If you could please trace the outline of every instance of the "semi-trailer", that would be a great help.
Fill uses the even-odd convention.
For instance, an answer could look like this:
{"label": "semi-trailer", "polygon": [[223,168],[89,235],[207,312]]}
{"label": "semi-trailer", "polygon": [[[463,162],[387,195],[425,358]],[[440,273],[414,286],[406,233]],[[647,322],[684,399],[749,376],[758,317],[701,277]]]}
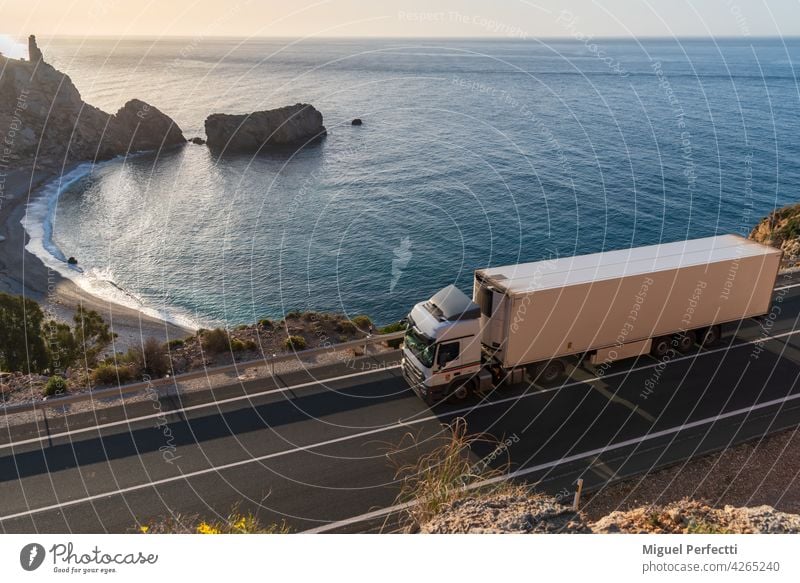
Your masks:
{"label": "semi-trailer", "polygon": [[528,380],[549,384],[558,383],[572,365],[583,361],[592,367],[649,354],[660,359],[672,351],[688,353],[698,345],[707,347],[719,343],[727,324],[768,314],[781,259],[781,251],[733,234],[475,270],[472,299],[451,284],[411,309],[403,345],[402,372],[416,393],[430,404],[446,398],[464,399],[471,393]]}

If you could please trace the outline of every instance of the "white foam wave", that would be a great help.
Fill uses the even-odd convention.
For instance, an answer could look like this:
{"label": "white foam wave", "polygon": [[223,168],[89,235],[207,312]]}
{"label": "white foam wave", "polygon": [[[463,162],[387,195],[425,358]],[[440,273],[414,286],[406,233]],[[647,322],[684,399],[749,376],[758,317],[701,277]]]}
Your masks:
{"label": "white foam wave", "polygon": [[78,166],[69,172],[45,184],[29,202],[21,222],[30,239],[25,248],[41,260],[50,269],[73,282],[82,289],[94,296],[119,305],[137,310],[146,315],[192,329],[202,328],[201,323],[184,312],[175,308],[167,306],[157,308],[147,304],[140,296],[115,282],[113,271],[106,267],[90,267],[85,270],[77,265],[69,265],[64,254],[53,240],[53,224],[59,198],[63,192],[92,172],[94,165],[89,162]]}

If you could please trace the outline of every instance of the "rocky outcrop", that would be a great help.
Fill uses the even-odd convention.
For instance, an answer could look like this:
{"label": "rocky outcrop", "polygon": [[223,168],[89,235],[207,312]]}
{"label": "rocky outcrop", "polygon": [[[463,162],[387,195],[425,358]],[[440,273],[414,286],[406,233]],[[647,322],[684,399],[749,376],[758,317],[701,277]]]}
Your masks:
{"label": "rocky outcrop", "polygon": [[796,266],[800,260],[800,203],[775,210],[762,220],[758,224],[750,233],[749,238],[755,241],[776,247],[782,250],[784,254],[782,261],[785,266]]}
{"label": "rocky outcrop", "polygon": [[84,102],[70,78],[47,63],[33,36],[29,40],[29,61],[0,57],[0,140],[4,146],[0,151],[5,165],[25,163],[36,158],[40,165],[51,163],[71,163],[86,160],[106,159],[133,151],[156,149],[186,142],[180,128],[168,117],[150,105],[137,100],[130,101],[114,116]]}
{"label": "rocky outcrop", "polygon": [[155,107],[137,99],[133,99],[125,104],[113,117],[110,122],[111,131],[124,139],[130,136],[129,147],[130,151],[158,150],[164,147],[180,144],[186,141],[181,130],[174,121]]}
{"label": "rocky outcrop", "polygon": [[518,490],[513,492],[463,498],[452,503],[449,508],[420,527],[420,533],[439,534],[501,534],[505,533],[520,534],[573,532],[578,533],[586,533],[590,532],[583,517],[549,497],[541,495],[527,495]]}
{"label": "rocky outcrop", "polygon": [[254,153],[266,148],[298,148],[314,142],[326,135],[322,114],[309,104],[297,104],[266,111],[261,111],[243,115],[213,114],[206,119],[205,126],[208,147],[219,153]]}
{"label": "rocky outcrop", "polygon": [[588,521],[582,513],[576,512],[549,497],[537,494],[525,495],[518,491],[513,493],[490,494],[465,498],[456,501],[420,528],[421,533],[506,533],[515,534],[538,533],[625,533],[648,534],[777,533],[789,534],[800,533],[800,516],[777,511],[770,506],[713,508],[702,502],[683,500],[664,506],[641,507],[626,511],[616,511],[594,522]]}

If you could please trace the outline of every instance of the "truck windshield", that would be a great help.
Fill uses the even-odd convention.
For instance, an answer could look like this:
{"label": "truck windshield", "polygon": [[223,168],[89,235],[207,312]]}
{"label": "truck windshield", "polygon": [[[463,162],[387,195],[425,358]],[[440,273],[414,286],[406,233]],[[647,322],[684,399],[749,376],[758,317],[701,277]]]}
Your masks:
{"label": "truck windshield", "polygon": [[432,367],[434,356],[436,346],[434,341],[420,334],[411,327],[407,329],[404,341],[406,346],[420,361],[426,367]]}

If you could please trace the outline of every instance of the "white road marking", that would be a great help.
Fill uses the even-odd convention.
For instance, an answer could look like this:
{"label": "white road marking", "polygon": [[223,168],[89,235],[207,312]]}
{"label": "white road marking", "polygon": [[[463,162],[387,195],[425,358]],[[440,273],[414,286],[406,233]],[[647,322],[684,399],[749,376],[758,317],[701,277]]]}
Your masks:
{"label": "white road marking", "polygon": [[70,430],[4,444],[0,444],[0,450],[43,441],[72,436],[78,434],[100,430],[123,425],[128,425],[139,422],[154,419],[162,419],[167,416],[223,405],[244,400],[250,400],[267,395],[281,393],[312,386],[319,386],[320,384],[353,378],[388,370],[400,368],[400,365],[393,365],[378,369],[307,382],[285,387],[267,390],[240,396],[218,400],[142,416],[80,428]]}
{"label": "white road marking", "polygon": [[[472,484],[465,489],[470,490],[479,488],[560,466],[569,463],[587,458],[596,458],[605,453],[698,427],[739,415],[746,414],[772,406],[800,399],[800,394],[794,394],[789,396],[773,400],[688,423],[602,447],[569,456],[556,460]],[[404,504],[392,506],[304,531],[304,533],[322,533],[365,521],[386,516],[413,506],[418,502],[410,502]]]}
{"label": "white road marking", "polygon": [[[0,522],[127,493],[238,467],[299,452],[308,451],[321,447],[394,430],[429,421],[439,421],[439,415],[432,415],[385,426],[320,442],[204,469],[120,489],[0,517]],[[784,398],[778,399],[665,430],[602,448],[579,454],[502,476],[486,483],[491,483],[524,475],[529,473],[616,449],[732,416],[800,398],[799,393]],[[479,408],[494,406],[539,395],[542,391],[531,391],[525,393],[445,412],[449,416],[455,416],[473,411]],[[547,392],[615,376],[626,375],[633,371],[644,370],[661,365],[660,361],[655,363],[604,375],[600,377],[568,383],[547,389]],[[761,338],[743,343],[730,348],[738,348],[773,339],[799,334],[800,331],[792,331],[766,338]],[[696,355],[687,355],[675,358],[671,362],[699,357],[730,349],[726,347],[721,347]]]}

